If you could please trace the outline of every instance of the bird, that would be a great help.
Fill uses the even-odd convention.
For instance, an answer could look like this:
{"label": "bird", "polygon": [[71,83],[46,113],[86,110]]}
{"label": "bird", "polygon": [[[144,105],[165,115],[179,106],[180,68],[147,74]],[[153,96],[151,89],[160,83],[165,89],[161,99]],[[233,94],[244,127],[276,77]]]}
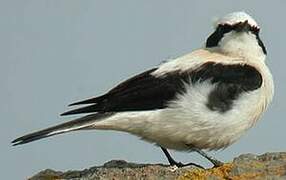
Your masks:
{"label": "bird", "polygon": [[211,162],[215,167],[220,166],[224,163],[205,152],[224,149],[234,143],[248,130],[256,124],[271,102],[274,94],[274,85],[272,75],[266,63],[267,50],[260,37],[260,28],[257,23],[250,15],[243,11],[229,13],[217,20],[214,26],[214,30],[207,38],[203,47],[181,56],[167,61],[124,81],[104,94],[70,104],[74,109],[61,114],[63,116],[68,115],[83,114],[83,116],[67,122],[22,136],[11,142],[13,146],[27,143],[44,138],[77,130],[109,130],[122,131],[136,136],[161,148],[171,166],[183,167],[191,165],[204,168],[200,165],[192,162],[184,164],[173,159],[167,149],[189,152],[197,152]]}

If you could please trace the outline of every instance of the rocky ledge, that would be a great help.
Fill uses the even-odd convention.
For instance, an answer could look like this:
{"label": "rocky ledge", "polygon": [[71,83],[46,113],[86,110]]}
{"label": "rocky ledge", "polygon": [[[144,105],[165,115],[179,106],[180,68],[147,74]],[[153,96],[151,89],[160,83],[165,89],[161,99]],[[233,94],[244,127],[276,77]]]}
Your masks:
{"label": "rocky ledge", "polygon": [[265,179],[278,180],[286,179],[286,152],[275,153],[266,153],[262,155],[244,154],[234,159],[233,162],[227,163],[220,167],[203,170],[198,168],[188,167],[175,169],[174,167],[158,164],[140,164],[130,163],[120,160],[113,160],[106,163],[102,166],[96,167],[92,167],[88,169],[77,171],[73,171],[61,172],[48,169],[40,172],[29,179],[32,180],[54,180],[58,179],[87,180],[109,179],[118,180],[123,180],[130,179],[128,180],[149,179],[153,180],[162,179],[175,179],[184,180],[188,179],[209,180],[225,179],[232,180]]}

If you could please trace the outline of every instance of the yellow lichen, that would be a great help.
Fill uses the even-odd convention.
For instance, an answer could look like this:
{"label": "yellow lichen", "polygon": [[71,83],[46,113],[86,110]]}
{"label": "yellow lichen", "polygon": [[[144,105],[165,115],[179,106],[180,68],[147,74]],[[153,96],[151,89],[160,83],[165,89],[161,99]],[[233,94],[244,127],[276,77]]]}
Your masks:
{"label": "yellow lichen", "polygon": [[229,175],[229,173],[231,170],[233,166],[233,164],[227,163],[222,166],[215,168],[205,170],[201,169],[195,169],[188,172],[182,176],[179,177],[178,180],[204,180],[208,178],[206,177],[213,176],[214,176],[218,178],[224,179],[228,179]]}
{"label": "yellow lichen", "polygon": [[246,173],[239,175],[235,176],[231,176],[230,179],[233,180],[247,180],[251,179],[253,180],[260,179],[264,176],[266,175],[262,173]]}
{"label": "yellow lichen", "polygon": [[[216,168],[206,169],[207,170],[199,169],[194,169],[189,171],[183,175],[178,178],[178,180],[204,180],[211,176],[219,179],[238,180],[248,180],[250,179],[255,180],[260,179],[264,179],[267,174],[276,175],[280,176],[286,173],[284,168],[281,166],[276,167],[268,170],[268,173],[264,172],[246,172],[238,175],[232,176],[229,174],[234,166],[234,164],[230,163],[228,163]],[[258,162],[248,162],[243,165],[246,167],[252,168],[265,169],[265,164]]]}

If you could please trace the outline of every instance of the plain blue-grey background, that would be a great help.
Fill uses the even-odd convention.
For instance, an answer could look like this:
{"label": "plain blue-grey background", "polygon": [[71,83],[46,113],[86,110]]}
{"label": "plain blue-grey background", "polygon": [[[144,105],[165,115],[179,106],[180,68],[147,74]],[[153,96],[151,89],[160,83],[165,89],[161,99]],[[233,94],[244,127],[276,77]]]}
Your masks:
{"label": "plain blue-grey background", "polygon": [[[43,169],[50,168],[58,170],[81,169],[96,165],[100,165],[111,159],[123,159],[129,161],[141,163],[168,163],[159,148],[144,142],[133,136],[123,133],[103,131],[93,131],[77,132],[54,137],[22,146],[12,147],[10,143],[14,138],[29,132],[67,121],[70,117],[59,117],[59,114],[67,110],[66,105],[72,102],[101,94],[126,78],[158,64],[167,59],[182,55],[203,46],[207,36],[213,31],[213,22],[217,18],[233,11],[244,10],[253,16],[258,22],[262,28],[261,37],[265,44],[269,53],[267,62],[273,73],[276,87],[274,100],[267,112],[254,128],[236,143],[223,151],[213,153],[218,158],[225,161],[229,161],[237,155],[250,152],[259,154],[271,151],[285,151],[285,130],[286,122],[284,118],[286,102],[285,94],[286,90],[285,75],[285,33],[286,1],[281,0],[271,1],[221,1],[183,0],[179,1],[163,0],[147,0],[141,1],[127,0],[123,1],[113,0],[88,0],[84,1],[64,0],[46,0],[6,1],[2,0],[0,4],[0,82],[1,86],[0,101],[0,114],[1,118],[0,135],[0,159],[1,179],[24,179]],[[176,153],[171,151],[175,158],[184,162],[193,160],[204,165],[208,165],[205,161],[193,154],[183,153]]]}

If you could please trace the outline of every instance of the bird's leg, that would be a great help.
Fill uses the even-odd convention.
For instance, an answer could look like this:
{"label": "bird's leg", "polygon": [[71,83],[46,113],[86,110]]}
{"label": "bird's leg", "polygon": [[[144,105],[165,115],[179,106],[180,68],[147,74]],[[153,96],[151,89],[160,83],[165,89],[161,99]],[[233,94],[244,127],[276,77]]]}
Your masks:
{"label": "bird's leg", "polygon": [[192,166],[190,165],[195,166],[203,169],[205,168],[199,165],[194,163],[190,163],[184,164],[180,162],[176,162],[171,156],[167,150],[168,149],[166,149],[162,147],[161,148],[168,160],[171,166],[175,165],[175,166],[179,167],[177,168],[188,166]]}
{"label": "bird's leg", "polygon": [[224,163],[220,161],[209,155],[203,151],[199,149],[195,148],[192,148],[192,150],[198,153],[210,161],[214,166],[214,167],[218,167],[223,165]]}
{"label": "bird's leg", "polygon": [[168,149],[166,149],[162,147],[161,148],[167,158],[169,163],[170,163],[171,166],[176,165],[178,167],[183,167],[183,164],[180,162],[176,162],[171,156],[167,150]]}

